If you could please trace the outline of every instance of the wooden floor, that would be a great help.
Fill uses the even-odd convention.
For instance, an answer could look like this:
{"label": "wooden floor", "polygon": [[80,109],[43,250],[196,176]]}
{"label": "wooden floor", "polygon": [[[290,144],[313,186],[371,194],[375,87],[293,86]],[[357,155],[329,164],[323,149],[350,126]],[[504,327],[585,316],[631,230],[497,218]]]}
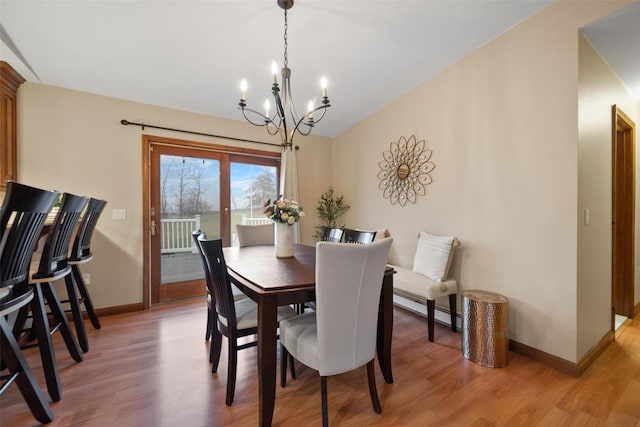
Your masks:
{"label": "wooden floor", "polygon": [[[640,317],[626,323],[617,333],[616,340],[579,380],[512,353],[508,368],[484,368],[464,359],[460,352],[460,333],[453,333],[442,325],[436,325],[435,343],[427,343],[425,319],[396,307],[393,348],[394,384],[385,384],[376,365],[378,388],[383,410],[379,416],[371,408],[364,368],[355,372],[330,378],[328,382],[330,423],[335,426],[396,425],[423,426],[640,426]],[[55,426],[255,426],[258,422],[257,407],[256,348],[240,351],[236,393],[233,407],[225,407],[226,353],[223,349],[219,375],[211,375],[208,360],[208,343],[204,342],[205,303],[201,300],[157,307],[148,311],[102,318],[103,329],[95,331],[87,323],[91,348],[82,363],[75,363],[69,356],[59,338],[55,339],[63,389],[63,400],[52,404]],[[274,426],[321,425],[319,379],[315,372],[298,364],[298,377],[283,388],[277,387]],[[36,426],[16,386],[12,385],[0,399],[0,426]],[[26,350],[28,360],[42,387],[44,383],[37,349]]]}

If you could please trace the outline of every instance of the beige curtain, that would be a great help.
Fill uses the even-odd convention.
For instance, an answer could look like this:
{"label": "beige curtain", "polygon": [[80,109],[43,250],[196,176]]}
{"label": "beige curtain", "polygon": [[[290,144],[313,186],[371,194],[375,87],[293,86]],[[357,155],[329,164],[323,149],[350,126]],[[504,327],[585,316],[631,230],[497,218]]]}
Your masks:
{"label": "beige curtain", "polygon": [[[283,146],[281,161],[280,188],[280,193],[285,198],[299,202],[298,179],[298,175],[295,146],[289,146],[291,147]],[[299,230],[299,224],[297,223],[292,226],[293,230],[293,239],[294,243],[300,243]]]}

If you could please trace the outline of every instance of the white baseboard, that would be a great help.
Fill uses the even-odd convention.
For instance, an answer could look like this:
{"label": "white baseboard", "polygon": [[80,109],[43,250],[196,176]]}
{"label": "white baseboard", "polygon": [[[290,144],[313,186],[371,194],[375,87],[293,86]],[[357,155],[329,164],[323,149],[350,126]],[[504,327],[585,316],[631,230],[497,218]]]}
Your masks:
{"label": "white baseboard", "polygon": [[[393,299],[394,304],[420,315],[428,318],[426,305],[401,296],[394,294]],[[441,310],[438,306],[436,306],[435,313],[435,321],[446,325],[450,327],[451,325],[449,313]],[[461,330],[461,318],[456,315],[456,321],[458,330]]]}

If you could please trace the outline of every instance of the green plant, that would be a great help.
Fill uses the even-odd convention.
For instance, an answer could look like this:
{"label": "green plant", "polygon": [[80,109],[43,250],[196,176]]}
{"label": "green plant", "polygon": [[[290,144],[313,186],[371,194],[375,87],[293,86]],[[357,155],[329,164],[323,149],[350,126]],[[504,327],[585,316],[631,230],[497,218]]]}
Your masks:
{"label": "green plant", "polygon": [[316,228],[315,238],[320,238],[322,234],[322,230],[323,226],[333,228],[337,227],[338,219],[348,211],[351,207],[345,201],[343,195],[337,196],[336,197],[334,188],[331,185],[325,192],[321,194],[316,206],[317,216],[323,221],[323,225]]}

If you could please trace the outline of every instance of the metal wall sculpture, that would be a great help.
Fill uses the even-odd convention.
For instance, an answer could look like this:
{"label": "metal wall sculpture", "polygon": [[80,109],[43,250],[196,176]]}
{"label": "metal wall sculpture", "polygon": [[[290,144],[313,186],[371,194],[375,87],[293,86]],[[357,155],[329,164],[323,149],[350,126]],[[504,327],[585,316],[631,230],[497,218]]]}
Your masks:
{"label": "metal wall sculpture", "polygon": [[379,187],[383,192],[383,198],[390,199],[391,205],[399,204],[404,207],[407,202],[415,203],[418,196],[426,195],[425,186],[433,182],[430,174],[436,165],[429,161],[433,151],[425,149],[425,140],[416,141],[416,137],[413,135],[407,139],[401,135],[397,143],[391,141],[389,150],[383,152],[383,160],[378,163],[380,170],[377,175],[380,181]]}

